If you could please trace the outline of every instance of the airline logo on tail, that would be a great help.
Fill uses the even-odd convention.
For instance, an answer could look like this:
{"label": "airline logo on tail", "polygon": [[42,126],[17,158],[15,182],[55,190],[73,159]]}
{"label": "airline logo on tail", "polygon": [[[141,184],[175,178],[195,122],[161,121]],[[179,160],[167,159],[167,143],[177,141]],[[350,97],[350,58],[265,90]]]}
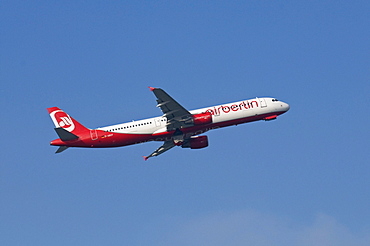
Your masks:
{"label": "airline logo on tail", "polygon": [[56,127],[57,128],[61,127],[70,132],[72,132],[75,128],[73,121],[70,116],[63,111],[59,109],[55,109],[57,110],[51,112],[50,115],[50,116],[54,123]]}

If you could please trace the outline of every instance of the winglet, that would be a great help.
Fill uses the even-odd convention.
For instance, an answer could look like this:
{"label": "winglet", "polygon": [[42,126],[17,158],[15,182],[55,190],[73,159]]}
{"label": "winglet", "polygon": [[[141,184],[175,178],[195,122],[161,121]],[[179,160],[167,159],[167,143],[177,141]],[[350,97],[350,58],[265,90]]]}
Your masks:
{"label": "winglet", "polygon": [[149,87],[150,91],[153,91],[157,88],[151,87],[149,85],[148,89]]}
{"label": "winglet", "polygon": [[147,161],[149,157],[145,156],[143,156],[144,160]]}

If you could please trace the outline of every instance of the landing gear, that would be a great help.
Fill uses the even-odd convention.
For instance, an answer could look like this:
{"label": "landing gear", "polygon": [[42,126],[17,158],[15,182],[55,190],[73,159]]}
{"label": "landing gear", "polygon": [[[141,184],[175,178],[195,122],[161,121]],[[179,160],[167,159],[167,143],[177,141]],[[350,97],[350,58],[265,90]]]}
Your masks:
{"label": "landing gear", "polygon": [[173,143],[177,146],[181,146],[184,142],[184,136],[183,132],[179,129],[177,128],[172,137]]}

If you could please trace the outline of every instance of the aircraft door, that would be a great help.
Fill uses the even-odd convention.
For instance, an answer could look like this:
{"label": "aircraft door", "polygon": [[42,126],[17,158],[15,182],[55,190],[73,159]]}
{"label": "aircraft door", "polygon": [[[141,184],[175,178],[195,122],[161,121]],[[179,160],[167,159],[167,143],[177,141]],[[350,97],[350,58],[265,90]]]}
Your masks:
{"label": "aircraft door", "polygon": [[266,102],[264,98],[259,98],[260,104],[261,104],[261,108],[267,107],[267,106]]}
{"label": "aircraft door", "polygon": [[91,140],[97,140],[98,138],[97,130],[90,130]]}
{"label": "aircraft door", "polygon": [[155,118],[154,121],[155,121],[155,125],[156,127],[160,127],[161,125],[161,118]]}

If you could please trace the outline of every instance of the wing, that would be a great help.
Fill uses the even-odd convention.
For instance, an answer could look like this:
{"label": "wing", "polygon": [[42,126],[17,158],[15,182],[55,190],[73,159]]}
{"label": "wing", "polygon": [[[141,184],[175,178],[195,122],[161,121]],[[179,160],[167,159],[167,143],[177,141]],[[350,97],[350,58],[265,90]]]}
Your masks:
{"label": "wing", "polygon": [[151,154],[148,156],[144,156],[145,161],[146,160],[151,157],[160,155],[161,154],[174,147],[175,145],[173,141],[172,140],[170,141],[165,141],[163,145],[161,146]]}
{"label": "wing", "polygon": [[167,151],[177,145],[181,145],[184,140],[184,136],[180,129],[186,127],[194,125],[193,117],[191,113],[182,106],[163,90],[158,88],[149,87],[150,89],[155,95],[157,99],[157,105],[162,111],[164,115],[167,119],[166,127],[167,125],[167,131],[175,131],[170,141],[165,141],[163,145],[161,146],[151,154],[148,156],[144,156],[145,161],[146,160],[151,157],[159,155]]}
{"label": "wing", "polygon": [[170,131],[192,125],[193,122],[191,113],[182,106],[163,90],[162,89],[149,87],[153,92],[157,98],[157,107],[160,107],[164,115],[167,119],[167,130]]}

